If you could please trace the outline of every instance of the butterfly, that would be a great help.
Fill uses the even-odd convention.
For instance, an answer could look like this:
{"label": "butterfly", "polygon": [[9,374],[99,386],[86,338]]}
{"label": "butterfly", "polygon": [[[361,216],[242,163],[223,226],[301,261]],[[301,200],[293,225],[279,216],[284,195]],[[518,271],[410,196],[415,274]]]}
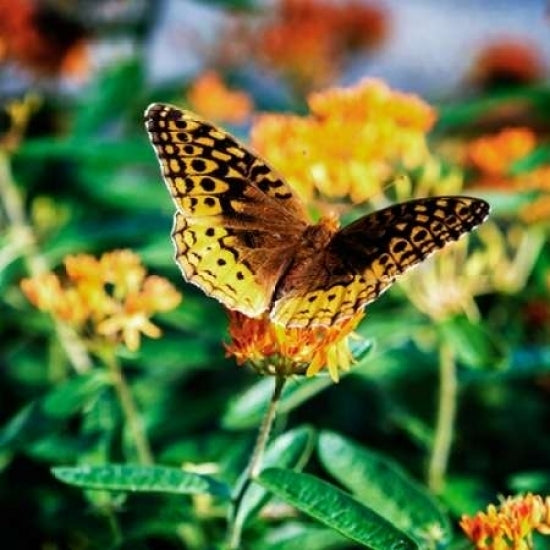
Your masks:
{"label": "butterfly", "polygon": [[303,204],[284,180],[263,160],[222,129],[192,113],[170,105],[154,103],[145,110],[145,125],[160,165],[162,174],[176,207],[172,237],[176,251],[176,259],[186,280],[194,284],[229,308],[254,318],[267,313],[273,322],[288,327],[330,326],[355,315],[388,288],[400,274],[473,229],[488,217],[489,203],[476,198],[461,196],[445,196],[416,199],[390,206],[365,216],[341,229],[329,217],[311,225]]}

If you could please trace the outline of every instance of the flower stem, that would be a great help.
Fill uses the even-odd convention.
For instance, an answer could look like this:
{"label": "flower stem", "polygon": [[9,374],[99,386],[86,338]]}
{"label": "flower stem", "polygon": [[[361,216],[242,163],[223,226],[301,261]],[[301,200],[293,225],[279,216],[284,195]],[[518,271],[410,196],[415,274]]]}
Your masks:
{"label": "flower stem", "polygon": [[108,352],[100,353],[111,374],[114,387],[116,392],[135,448],[138,461],[141,465],[150,465],[154,463],[150,446],[144,431],[142,422],[136,405],[129,387],[124,376],[119,362],[113,350]]}
{"label": "flower stem", "polygon": [[[19,249],[30,275],[35,276],[48,270],[48,266],[46,260],[39,252],[31,225],[27,221],[21,195],[13,179],[11,168],[7,155],[0,151],[0,198],[3,204],[7,218],[11,227],[12,238],[15,245],[15,249]],[[69,327],[57,321],[54,321],[57,337],[68,358],[77,373],[81,373],[90,369],[92,364],[91,359],[83,343]]]}
{"label": "flower stem", "polygon": [[240,484],[233,499],[233,503],[229,529],[228,546],[229,550],[236,550],[240,547],[240,543],[244,518],[239,518],[239,510],[245,494],[250,485],[254,479],[260,472],[266,447],[276,414],[277,408],[286,379],[284,376],[276,376],[274,391],[261,424],[259,430],[255,445],[248,464],[244,478]]}
{"label": "flower stem", "polygon": [[428,487],[436,494],[442,491],[452,443],[456,413],[457,391],[458,387],[456,373],[456,365],[453,351],[447,343],[441,342],[439,352],[439,365],[440,379],[438,412],[433,445],[428,468]]}

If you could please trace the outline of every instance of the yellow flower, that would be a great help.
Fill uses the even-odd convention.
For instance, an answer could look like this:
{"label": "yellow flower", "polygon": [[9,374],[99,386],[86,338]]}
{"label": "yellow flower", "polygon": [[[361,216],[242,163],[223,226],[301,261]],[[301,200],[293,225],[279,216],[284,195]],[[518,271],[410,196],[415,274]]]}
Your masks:
{"label": "yellow flower", "polygon": [[540,496],[529,493],[524,496],[509,497],[501,502],[499,506],[489,505],[486,512],[479,512],[473,517],[465,515],[461,518],[460,525],[466,535],[475,545],[476,549],[485,550],[528,550],[533,548],[532,537],[532,532],[537,531],[543,534],[550,534],[550,497],[543,498]]}
{"label": "yellow flower", "polygon": [[213,71],[209,71],[204,73],[197,79],[193,83],[187,93],[187,97],[192,109],[207,119],[222,122],[238,124],[246,121],[253,109],[253,105],[251,97],[245,91],[230,90],[225,84],[218,73]]}
{"label": "yellow flower", "polygon": [[410,169],[419,167],[431,157],[426,142],[426,134],[435,121],[435,110],[415,96],[394,91],[378,80],[364,80],[352,88],[336,88],[310,95],[308,99],[311,114],[305,116],[263,115],[252,128],[252,144],[261,154],[270,159],[304,200],[312,201],[317,193],[328,199],[350,199],[354,203],[363,202],[382,190],[398,165]]}
{"label": "yellow flower", "polygon": [[260,373],[281,376],[299,374],[314,375],[326,367],[333,381],[339,381],[339,370],[348,371],[353,360],[349,346],[349,339],[352,332],[364,316],[364,312],[360,312],[354,317],[329,327],[299,328],[286,328],[271,322],[268,317],[250,318],[236,311],[229,311],[229,331],[232,341],[226,346],[227,354],[234,356],[239,364],[247,362]]}
{"label": "yellow flower", "polygon": [[99,259],[87,254],[68,256],[65,260],[65,278],[52,273],[46,273],[21,281],[21,288],[31,303],[60,321],[70,326],[92,345],[98,341],[113,343],[123,342],[131,351],[139,348],[141,333],[156,339],[161,335],[160,329],[149,320],[156,312],[174,309],[179,303],[182,297],[169,282],[159,276],[148,276],[138,256],[129,250],[117,250],[105,254]]}

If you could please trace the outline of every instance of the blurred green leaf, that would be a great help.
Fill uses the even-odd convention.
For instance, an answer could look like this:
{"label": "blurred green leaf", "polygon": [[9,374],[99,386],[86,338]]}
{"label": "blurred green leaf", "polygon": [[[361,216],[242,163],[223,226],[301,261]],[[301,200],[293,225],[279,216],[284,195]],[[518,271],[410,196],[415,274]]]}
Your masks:
{"label": "blurred green leaf", "polygon": [[394,525],[419,541],[429,542],[431,534],[436,534],[438,543],[451,538],[452,529],[448,518],[435,498],[423,487],[406,473],[401,466],[389,458],[351,442],[335,433],[323,432],[319,437],[318,448],[321,461],[325,468],[362,503],[375,510]]}
{"label": "blurred green leaf", "polygon": [[450,345],[458,359],[466,366],[476,369],[495,369],[502,368],[507,358],[507,349],[502,338],[485,328],[482,324],[470,322],[466,316],[456,316],[438,324],[437,327],[443,340]]}
{"label": "blurred green leaf", "polygon": [[446,480],[444,491],[442,497],[447,505],[451,513],[459,517],[463,514],[473,515],[477,512],[484,509],[487,505],[494,497],[494,492],[484,480],[478,478],[472,477],[449,475]]}
{"label": "blurred green leaf", "polygon": [[[313,450],[314,440],[314,433],[311,427],[300,427],[285,433],[271,442],[266,451],[262,463],[262,469],[275,466],[288,469],[300,469]],[[242,499],[235,521],[237,525],[244,525],[265,503],[270,498],[265,489],[260,485],[253,483],[246,491]],[[238,485],[244,482],[245,471]]]}
{"label": "blurred green leaf", "polygon": [[209,494],[226,499],[230,498],[230,490],[226,485],[208,476],[187,472],[177,468],[161,466],[141,466],[125,464],[111,464],[102,466],[52,467],[52,474],[58,479],[68,484],[91,489],[131,492],[149,492],[184,494]]}
{"label": "blurred green leaf", "polygon": [[489,94],[469,100],[464,100],[453,103],[446,103],[438,106],[438,119],[436,129],[437,134],[454,130],[463,126],[473,125],[480,119],[484,117],[489,118],[493,115],[498,114],[498,110],[528,108],[535,110],[543,119],[548,119],[548,105],[550,101],[550,89],[546,86],[542,85],[537,87],[517,87]]}
{"label": "blurred green leaf", "polygon": [[136,59],[122,63],[112,64],[105,68],[91,83],[84,94],[80,96],[80,104],[75,114],[73,127],[72,131],[74,135],[86,137],[93,133],[112,125],[120,119],[121,115],[128,112],[135,116],[142,123],[142,113],[147,105],[139,105],[140,97],[139,91],[143,89],[144,77],[142,64]]}
{"label": "blurred green leaf", "polygon": [[539,146],[530,154],[514,162],[511,167],[510,172],[513,175],[519,175],[525,172],[529,172],[542,166],[550,163],[550,146],[546,145]]}
{"label": "blurred green leaf", "polygon": [[258,480],[265,487],[282,499],[288,502],[300,510],[356,542],[373,550],[408,550],[418,549],[418,545],[404,533],[369,508],[361,504],[348,494],[312,475],[274,468],[270,468],[262,472]]}
{"label": "blurred green leaf", "polygon": [[7,449],[15,450],[49,436],[54,432],[62,428],[69,418],[86,407],[88,402],[96,397],[99,390],[109,383],[108,373],[101,370],[95,370],[86,374],[72,378],[54,388],[44,397],[30,403],[5,424],[0,431],[0,450]]}
{"label": "blurred green leaf", "polygon": [[110,140],[103,138],[90,136],[85,140],[76,139],[73,135],[64,139],[40,138],[35,138],[25,141],[17,152],[18,158],[27,162],[32,161],[36,162],[54,158],[65,159],[75,162],[84,162],[97,165],[103,169],[108,168],[120,170],[123,166],[126,170],[129,162],[147,163],[150,167],[150,180],[153,175],[154,157],[151,157],[151,151],[145,137],[133,137],[120,140]]}
{"label": "blurred green leaf", "polygon": [[546,471],[527,471],[515,473],[511,476],[508,482],[509,485],[514,492],[522,493],[531,492],[542,495],[546,495],[550,494],[550,472]]}
{"label": "blurred green leaf", "polygon": [[[273,377],[265,377],[231,402],[222,420],[222,425],[229,429],[246,429],[257,426],[263,417],[265,410],[273,392],[274,382]],[[302,377],[290,380],[284,388],[278,409],[279,415],[287,413],[334,383],[327,374],[309,378]]]}
{"label": "blurred green leaf", "polygon": [[[231,402],[222,420],[222,425],[229,429],[246,429],[257,425],[263,417],[268,402],[272,395],[274,382],[271,377],[265,377]],[[279,414],[285,414],[289,412],[328,387],[334,384],[327,372],[323,372],[313,377],[300,376],[289,380],[283,389],[282,395],[278,409]],[[373,345],[372,340],[363,340],[353,344],[353,356],[359,360],[352,366],[350,371],[340,373],[341,378],[350,374],[359,372],[369,360]]]}

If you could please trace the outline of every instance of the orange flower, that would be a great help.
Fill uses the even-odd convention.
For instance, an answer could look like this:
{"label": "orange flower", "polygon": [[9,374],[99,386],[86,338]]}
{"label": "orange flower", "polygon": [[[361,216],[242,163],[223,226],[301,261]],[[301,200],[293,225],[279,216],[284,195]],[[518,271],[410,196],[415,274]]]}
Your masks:
{"label": "orange flower", "polygon": [[471,79],[480,86],[486,88],[501,84],[528,84],[544,78],[545,70],[541,55],[535,46],[522,39],[504,38],[489,44],[481,50],[471,71]]}
{"label": "orange flower", "polygon": [[66,278],[61,278],[53,273],[47,273],[21,281],[21,288],[31,303],[41,310],[49,313],[58,320],[69,325],[84,337],[115,343],[122,341],[130,350],[138,350],[141,333],[153,338],[160,337],[160,329],[149,320],[157,312],[176,308],[182,297],[168,281],[157,276],[147,276],[138,256],[129,250],[118,250],[104,254],[98,259],[85,254],[66,257],[64,262]]}
{"label": "orange flower", "polygon": [[385,13],[377,6],[351,1],[344,4],[317,0],[281,0],[275,20],[261,27],[258,32],[258,41],[256,52],[264,62],[285,74],[299,89],[310,89],[328,84],[340,71],[346,52],[372,47],[379,44],[386,35],[387,26]]}
{"label": "orange flower", "polygon": [[528,550],[533,548],[532,537],[532,532],[537,531],[543,534],[550,534],[550,496],[544,499],[540,496],[529,493],[524,496],[509,497],[501,502],[499,506],[489,505],[486,512],[478,512],[475,516],[471,517],[464,515],[460,521],[460,525],[466,535],[475,545],[476,549],[485,550]]}
{"label": "orange flower", "polygon": [[340,370],[348,371],[353,360],[349,345],[350,334],[355,328],[364,316],[364,312],[359,312],[356,316],[330,327],[300,328],[286,328],[272,323],[268,317],[250,318],[236,311],[229,311],[229,332],[232,340],[226,347],[227,355],[234,355],[239,365],[248,362],[260,373],[283,376],[297,374],[316,375],[322,368],[327,368],[333,381],[338,381]]}
{"label": "orange flower", "polygon": [[252,100],[246,92],[242,91],[230,90],[224,83],[219,74],[213,71],[209,71],[204,73],[197,79],[193,83],[187,93],[188,100],[193,110],[205,118],[219,122],[223,122],[237,124],[245,122],[250,115],[253,109],[253,105]]}
{"label": "orange flower", "polygon": [[263,115],[252,128],[252,144],[258,151],[271,160],[304,200],[311,201],[316,191],[326,198],[335,199],[350,198],[355,204],[367,200],[381,190],[394,171],[396,165],[402,165],[409,169],[420,166],[430,158],[426,143],[426,133],[435,122],[435,111],[414,95],[395,92],[378,80],[364,80],[352,88],[337,88],[308,96],[311,114],[305,117],[276,115]]}
{"label": "orange flower", "polygon": [[494,135],[486,136],[481,137],[471,142],[468,147],[468,156],[471,163],[478,169],[489,176],[508,176],[513,163],[525,157],[533,151],[536,145],[536,138],[533,131],[528,128],[507,128]]}
{"label": "orange flower", "polygon": [[88,54],[84,43],[85,33],[84,28],[73,20],[69,20],[59,12],[43,3],[30,0],[20,0],[16,2],[8,0],[0,0],[0,59],[13,60],[41,74],[49,75],[60,73],[72,76],[81,77],[89,71]]}

